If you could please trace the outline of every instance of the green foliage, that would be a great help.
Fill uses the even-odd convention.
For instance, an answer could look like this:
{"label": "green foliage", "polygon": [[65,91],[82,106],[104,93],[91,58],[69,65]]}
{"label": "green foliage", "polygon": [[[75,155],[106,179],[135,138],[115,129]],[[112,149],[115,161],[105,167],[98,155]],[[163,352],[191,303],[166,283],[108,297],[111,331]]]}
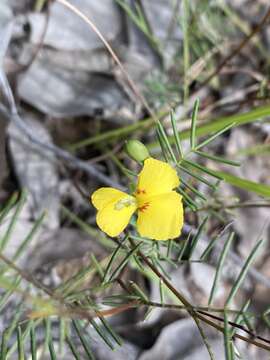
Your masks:
{"label": "green foliage", "polygon": [[[81,355],[78,351],[74,341],[79,341],[86,356],[90,359],[94,359],[94,354],[91,348],[91,338],[88,330],[89,326],[96,331],[106,345],[113,349],[117,346],[121,346],[122,341],[112,328],[104,316],[102,309],[91,297],[96,293],[104,297],[102,303],[109,305],[111,314],[123,307],[156,306],[167,307],[166,300],[168,296],[172,298],[177,309],[179,299],[182,306],[193,318],[198,327],[211,358],[213,358],[211,347],[200,325],[206,318],[198,318],[197,307],[190,305],[183,296],[171,287],[169,275],[165,269],[164,263],[176,267],[186,263],[205,261],[220,239],[221,234],[212,238],[199,259],[194,259],[194,253],[207,227],[209,216],[204,217],[196,232],[180,242],[175,241],[157,242],[142,238],[131,230],[119,241],[112,242],[72,213],[67,208],[62,207],[63,214],[88,234],[98,236],[110,254],[99,261],[91,254],[88,265],[81,268],[78,272],[52,291],[40,286],[16,266],[15,262],[27,249],[28,245],[42,224],[46,214],[41,215],[11,260],[6,259],[4,255],[0,255],[2,262],[0,284],[5,291],[0,303],[0,311],[2,311],[14,293],[21,297],[20,308],[16,309],[13,319],[2,335],[1,352],[3,360],[16,351],[19,359],[24,359],[26,340],[30,343],[32,358],[37,358],[36,330],[44,327],[44,349],[52,359],[57,359],[61,348],[66,344],[76,359],[81,359]],[[180,178],[182,171],[198,182],[204,182],[212,191],[218,189],[218,182],[228,175],[207,168],[199,162],[195,162],[190,155],[194,154],[200,159],[210,159],[230,166],[239,164],[198,150],[233,126],[227,126],[200,143],[197,138],[197,127],[198,101],[195,102],[190,135],[190,149],[184,152],[181,143],[174,114],[171,112],[171,121],[174,137],[172,142],[161,122],[157,122],[157,133],[164,156],[171,163],[180,171]],[[223,328],[226,359],[233,359],[235,351],[233,340],[238,334],[233,324],[250,327],[249,319],[251,314],[247,312],[247,306],[233,312],[237,314],[233,323],[228,320],[231,312],[230,305],[234,299],[262,243],[259,241],[244,264],[229,294],[223,309],[217,309],[223,313]],[[128,294],[116,294],[109,297],[105,295],[108,289],[113,289],[123,271],[131,266],[153,281],[158,280],[160,292],[160,304],[153,305],[139,284],[129,282],[124,289],[128,288]],[[23,192],[20,197],[14,195],[2,209],[0,213],[1,224],[9,219],[7,230],[1,239],[2,251],[7,247],[27,195]],[[221,251],[206,311],[210,313],[217,311],[211,306],[222,276],[223,267],[227,260],[234,234],[230,233]],[[191,184],[189,180],[185,180],[179,189],[188,208],[195,213],[200,204],[207,202],[207,198]],[[58,323],[60,338],[57,344],[53,336],[51,315],[60,317]],[[99,279],[98,284],[86,289],[83,284],[94,276]],[[25,317],[24,306],[30,309],[30,318]],[[27,286],[27,298],[20,285]],[[10,344],[10,338],[16,336],[16,344]],[[32,293],[31,288],[38,292],[38,297]],[[10,281],[10,274],[15,275],[15,280]],[[268,314],[263,314],[266,323]],[[45,326],[41,320],[45,318]],[[12,210],[13,216],[8,215]],[[245,325],[239,325],[242,321]],[[132,226],[135,231],[134,222]]]}
{"label": "green foliage", "polygon": [[[147,145],[150,152],[162,154],[164,159],[176,168],[181,179],[181,184],[177,190],[183,197],[187,213],[197,214],[199,219],[196,231],[182,236],[180,241],[155,242],[137,235],[135,223],[131,224],[130,230],[120,239],[109,239],[63,206],[62,214],[83,231],[101,243],[106,251],[106,255],[99,261],[93,253],[89,257],[89,262],[68,279],[64,281],[55,289],[49,289],[35,280],[18,266],[18,261],[26,252],[31,242],[44,221],[46,214],[41,214],[10,260],[5,257],[5,251],[8,247],[27,196],[25,192],[13,195],[4,207],[0,208],[0,229],[3,222],[8,222],[7,230],[0,236],[0,287],[2,291],[0,302],[0,317],[15,295],[18,299],[12,318],[3,333],[1,339],[0,359],[8,359],[16,352],[20,360],[26,358],[26,349],[29,344],[32,360],[39,359],[38,353],[40,348],[52,359],[59,359],[65,345],[69,348],[75,359],[87,358],[94,360],[91,335],[92,331],[96,332],[106,346],[113,350],[122,344],[122,340],[105,317],[135,307],[143,307],[149,310],[155,307],[159,307],[183,311],[191,316],[199,330],[211,359],[213,358],[211,348],[201,326],[202,322],[215,328],[223,334],[226,360],[234,359],[237,354],[233,340],[240,337],[238,329],[244,329],[252,338],[242,336],[242,340],[263,347],[261,343],[256,342],[250,320],[257,316],[249,311],[250,300],[238,309],[230,309],[247,274],[262,245],[262,239],[257,243],[244,263],[223,307],[218,309],[212,306],[223,275],[224,266],[228,260],[235,233],[230,232],[220,252],[213,283],[207,306],[203,307],[198,304],[190,304],[183,294],[174,288],[167,270],[167,266],[177,267],[194,262],[207,262],[211,253],[220,242],[222,233],[212,237],[200,256],[195,258],[201,238],[206,234],[211,211],[207,211],[209,200],[214,202],[221,181],[257,194],[266,198],[270,198],[270,187],[231,174],[230,170],[220,171],[204,166],[205,159],[230,166],[240,166],[237,161],[208,153],[207,146],[230,129],[243,125],[263,120],[270,115],[270,105],[264,105],[247,112],[202,122],[198,120],[199,106],[199,98],[194,103],[189,129],[179,132],[179,121],[173,111],[161,110],[157,116],[159,120],[151,118],[126,126],[98,134],[68,147],[73,151],[89,145],[93,146],[106,141],[109,145],[120,139],[127,139],[128,135],[142,133],[149,129],[155,128],[158,141]],[[183,16],[177,20],[182,27],[184,33],[183,50],[184,55],[180,70],[183,75],[183,96],[185,105],[189,94],[191,60],[195,61],[218,43],[218,38],[213,30],[213,26],[219,26],[222,15],[215,6],[210,7],[207,0],[200,1],[195,10],[188,0],[183,0]],[[162,46],[152,33],[141,7],[137,3],[134,10],[123,0],[116,1],[128,15],[136,26],[145,34],[152,46],[162,59]],[[120,275],[129,269],[135,270],[151,281],[158,283],[160,296],[160,303],[153,303],[140,285],[132,281],[124,283]],[[209,25],[204,37],[202,36],[203,22],[190,22],[198,12],[206,17]],[[111,156],[123,173],[133,179],[135,175],[122,164],[118,157]],[[247,150],[247,154],[269,151],[269,145]],[[224,4],[223,9],[238,26],[243,28],[232,12]],[[156,89],[164,94],[168,89],[164,84],[152,82]],[[270,329],[269,308],[261,316]],[[39,11],[44,8],[46,0],[37,0],[35,6]],[[170,114],[171,130],[162,121],[164,116]],[[200,217],[200,208],[206,208],[207,216]],[[96,282],[86,288],[84,283],[95,278]],[[53,325],[58,327],[58,340],[54,336]],[[183,141],[189,139],[189,150],[183,146]],[[41,331],[44,335],[41,344],[37,336]],[[207,194],[200,189],[203,183],[207,188]],[[121,293],[115,293],[116,285],[122,289]],[[173,91],[178,90],[178,86],[171,84]],[[84,354],[78,351],[78,342]],[[102,301],[94,300],[97,294]],[[104,305],[109,306],[109,310],[104,310]],[[108,296],[108,291],[113,291],[112,295]],[[210,58],[208,67],[212,67]],[[170,297],[170,304],[165,302]]]}
{"label": "green foliage", "polygon": [[152,33],[142,9],[139,4],[139,3],[135,2],[134,9],[133,9],[127,4],[125,0],[116,0],[117,3],[125,10],[129,17],[144,34],[148,39],[154,48],[159,52],[160,52],[160,45],[158,41],[154,36]]}
{"label": "green foliage", "polygon": [[221,253],[219,258],[216,270],[216,272],[210,295],[208,301],[208,305],[211,305],[212,301],[213,301],[214,297],[217,287],[219,281],[221,277],[222,273],[223,266],[227,256],[233,240],[234,238],[234,233],[231,233],[227,239],[227,240]]}

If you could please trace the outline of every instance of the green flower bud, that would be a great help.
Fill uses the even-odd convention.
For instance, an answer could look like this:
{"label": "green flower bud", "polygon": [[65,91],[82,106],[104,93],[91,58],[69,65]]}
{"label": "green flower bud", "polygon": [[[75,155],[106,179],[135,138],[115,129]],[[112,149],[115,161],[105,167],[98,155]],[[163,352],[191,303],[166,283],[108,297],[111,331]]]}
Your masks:
{"label": "green flower bud", "polygon": [[126,142],[125,149],[125,150],[129,156],[133,159],[138,162],[142,162],[146,159],[150,157],[148,150],[145,146],[144,144],[137,140],[129,140]]}

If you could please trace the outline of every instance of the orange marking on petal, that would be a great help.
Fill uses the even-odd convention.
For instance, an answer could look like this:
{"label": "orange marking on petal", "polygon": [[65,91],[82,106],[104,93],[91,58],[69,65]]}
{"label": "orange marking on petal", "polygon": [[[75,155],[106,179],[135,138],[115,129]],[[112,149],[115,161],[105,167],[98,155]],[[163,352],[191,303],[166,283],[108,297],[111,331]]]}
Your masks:
{"label": "orange marking on petal", "polygon": [[146,190],[142,189],[137,189],[136,192],[138,195],[142,194],[146,194]]}
{"label": "orange marking on petal", "polygon": [[150,203],[148,202],[142,205],[142,206],[138,208],[138,210],[144,212],[146,209],[147,211],[148,206],[149,208]]}

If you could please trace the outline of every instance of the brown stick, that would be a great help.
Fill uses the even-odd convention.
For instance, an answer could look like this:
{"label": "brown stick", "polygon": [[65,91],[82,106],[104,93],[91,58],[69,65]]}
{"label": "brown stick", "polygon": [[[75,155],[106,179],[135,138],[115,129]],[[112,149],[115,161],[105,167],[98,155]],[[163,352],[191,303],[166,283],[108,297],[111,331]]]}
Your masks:
{"label": "brown stick", "polygon": [[[208,313],[202,315],[200,311],[195,311],[193,307],[186,298],[175,289],[172,284],[168,281],[166,277],[162,275],[159,271],[148,259],[144,254],[143,255],[139,249],[138,254],[143,260],[146,264],[163,282],[172,293],[181,301],[183,305],[185,305],[187,310],[193,318],[196,318],[213,327],[222,332],[224,332],[224,327],[206,318],[206,316],[215,317]],[[270,340],[262,338],[260,339],[268,344],[263,344],[257,340],[251,339],[236,333],[233,338],[238,338],[244,341],[252,344],[262,348],[266,350],[270,351],[270,345]],[[224,322],[225,321],[221,318],[216,317],[220,321]],[[134,242],[130,239],[132,245],[134,248]],[[252,336],[259,339],[254,333]],[[234,323],[230,322],[231,325],[234,326]],[[248,331],[250,330],[245,329]]]}

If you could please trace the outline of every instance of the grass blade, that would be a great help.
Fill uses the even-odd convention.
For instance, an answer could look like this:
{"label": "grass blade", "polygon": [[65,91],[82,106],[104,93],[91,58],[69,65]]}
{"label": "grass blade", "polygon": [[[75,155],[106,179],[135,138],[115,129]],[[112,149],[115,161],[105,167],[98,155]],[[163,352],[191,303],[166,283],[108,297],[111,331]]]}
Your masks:
{"label": "grass blade", "polygon": [[184,76],[184,105],[187,102],[189,94],[189,89],[188,72],[190,65],[190,56],[189,35],[190,37],[189,30],[189,0],[184,0],[182,3],[182,10],[183,14],[181,18],[182,27],[183,31],[183,54]]}
{"label": "grass blade", "polygon": [[196,195],[202,199],[202,200],[207,201],[207,199],[204,195],[191,185],[183,180],[182,178],[181,181],[181,182],[183,185],[184,186],[188,189],[190,190]]}
{"label": "grass blade", "polygon": [[35,326],[34,322],[32,322],[30,332],[31,352],[32,360],[37,360],[37,346],[36,341]]}
{"label": "grass blade", "polygon": [[[235,318],[233,323],[240,324],[243,317],[243,313],[247,311],[250,304],[250,300],[247,300],[241,308],[239,312]],[[236,328],[234,327],[232,327],[231,332],[231,337],[233,337],[233,336],[236,332]]]}
{"label": "grass blade", "polygon": [[70,219],[74,224],[78,225],[79,228],[91,236],[98,236],[96,235],[100,233],[98,231],[90,226],[84,221],[80,219],[77,215],[72,212],[66,207],[63,205],[62,204],[61,209],[64,215]]}
{"label": "grass blade", "polygon": [[82,359],[76,349],[76,348],[71,339],[69,336],[66,336],[66,342],[70,348],[71,351],[73,355],[76,360],[82,360]]}
{"label": "grass blade", "polygon": [[94,274],[96,270],[93,268],[92,264],[89,265],[81,269],[74,275],[70,278],[69,278],[56,288],[54,291],[60,294],[64,297],[68,296],[71,292],[76,290],[81,284],[82,283],[86,281],[86,279],[90,278],[90,276]]}
{"label": "grass blade", "polygon": [[114,350],[114,347],[112,343],[108,338],[107,335],[101,327],[99,327],[94,319],[92,319],[91,321],[90,319],[90,324],[91,324],[98,334],[102,339],[111,349],[112,350]]}
{"label": "grass blade", "polygon": [[46,349],[50,348],[49,347],[49,343],[51,339],[51,322],[50,318],[46,318],[44,322],[45,324],[45,337],[44,344]]}
{"label": "grass blade", "polygon": [[188,160],[183,160],[183,165],[185,165],[190,166],[199,170],[209,175],[218,179],[219,180],[223,180],[223,177],[216,172],[211,170],[204,166],[194,162],[192,162]]}
{"label": "grass blade", "polygon": [[132,250],[130,250],[126,256],[119,265],[114,271],[111,275],[109,279],[109,281],[112,281],[121,270],[125,267],[129,260],[138,250],[142,243],[141,241],[139,244],[135,246]]}
{"label": "grass blade", "polygon": [[222,235],[224,235],[224,234],[231,225],[233,223],[231,222],[225,226],[220,233],[211,240],[204,251],[203,252],[200,258],[200,260],[205,261],[206,259],[206,258],[215,245]]}
{"label": "grass blade", "polygon": [[53,343],[52,338],[50,338],[48,343],[50,356],[51,358],[51,360],[57,360],[56,354],[55,352]]}
{"label": "grass blade", "polygon": [[2,297],[0,301],[0,312],[1,312],[3,308],[7,303],[9,299],[20,284],[21,280],[21,277],[19,276],[17,276],[12,284],[12,285],[9,289]]}
{"label": "grass blade", "polygon": [[198,207],[194,200],[180,187],[178,187],[178,190],[181,195],[182,195],[184,203],[193,211],[195,211],[199,208]]}
{"label": "grass blade", "polygon": [[157,130],[167,150],[170,155],[171,158],[174,163],[177,163],[177,160],[175,156],[174,152],[168,139],[168,137],[161,123],[158,120],[157,125]]}
{"label": "grass blade", "polygon": [[230,129],[234,126],[235,126],[235,123],[231,123],[215,133],[207,139],[195,147],[195,150],[198,150],[203,147],[207,145],[221,135]]}
{"label": "grass blade", "polygon": [[190,140],[190,145],[191,149],[195,149],[196,143],[196,125],[198,113],[199,106],[200,102],[199,99],[196,99],[194,104],[191,121],[191,125]]}
{"label": "grass blade", "polygon": [[128,233],[115,249],[112,254],[108,264],[105,270],[103,278],[102,283],[106,282],[107,277],[110,271],[116,257],[119,252],[122,248],[123,245],[129,237]]}
{"label": "grass blade", "polygon": [[170,240],[168,241],[167,252],[167,256],[166,254],[167,258],[170,258],[171,250],[172,250],[173,242],[174,241]]}
{"label": "grass blade", "polygon": [[164,302],[164,295],[163,284],[163,280],[161,279],[159,279],[159,290],[160,298],[160,302],[163,306]]}
{"label": "grass blade", "polygon": [[120,346],[124,343],[123,342],[119,335],[116,333],[105,319],[103,316],[99,316],[99,318],[104,327],[110,335],[119,346]]}
{"label": "grass blade", "polygon": [[[191,241],[190,240],[189,248],[187,250],[188,253],[187,256],[188,259],[191,259],[194,249],[195,249],[198,242],[206,224],[208,220],[208,216],[206,216],[203,220],[198,229],[196,233],[193,237]],[[185,257],[186,259],[186,256]]]}
{"label": "grass blade", "polygon": [[33,238],[37,232],[40,228],[43,222],[46,215],[45,211],[37,220],[27,236],[26,237],[16,251],[14,255],[14,257],[12,257],[12,261],[15,262],[21,255],[26,248],[29,243]]}
{"label": "grass blade", "polygon": [[84,335],[83,333],[83,329],[79,321],[77,320],[73,320],[73,323],[72,321],[75,330],[78,336],[85,351],[88,357],[88,359],[93,360],[95,360],[95,358],[92,351],[89,346],[89,341],[86,340]]}
{"label": "grass blade", "polygon": [[[32,321],[29,321],[26,326],[22,334],[22,341],[25,342],[26,340],[30,335],[31,328],[32,326]],[[8,351],[7,358],[8,359],[10,359],[13,353],[16,352],[17,348],[17,344],[15,341],[11,346]]]}
{"label": "grass blade", "polygon": [[21,327],[19,327],[21,326],[17,327],[17,338],[18,354],[18,360],[24,360],[25,358],[24,353],[24,349],[22,336]]}
{"label": "grass blade", "polygon": [[177,128],[176,120],[174,114],[172,110],[170,114],[170,115],[172,127],[173,128],[174,140],[177,151],[179,156],[179,160],[183,158],[183,152],[181,144],[181,142]]}
{"label": "grass blade", "polygon": [[163,157],[166,162],[169,162],[169,158],[167,154],[166,146],[165,146],[159,131],[156,132],[156,133],[158,140],[161,150]]}
{"label": "grass blade", "polygon": [[182,248],[181,249],[179,253],[177,258],[177,262],[183,261],[182,260],[182,259],[186,251],[187,247],[189,244],[190,239],[191,235],[191,231],[188,235],[187,239],[184,241],[183,242]]}
{"label": "grass blade", "polygon": [[264,322],[270,331],[270,320],[267,315],[264,314],[263,313],[262,318]]}
{"label": "grass blade", "polygon": [[135,296],[139,297],[140,300],[144,302],[148,302],[149,300],[149,299],[145,293],[143,291],[135,282],[131,281],[129,281],[130,286],[135,293],[136,294]]}
{"label": "grass blade", "polygon": [[230,304],[241,285],[248,271],[251,264],[255,258],[263,242],[263,240],[260,240],[254,247],[252,250],[245,263],[239,274],[237,279],[230,292],[225,304],[226,307]]}
{"label": "grass blade", "polygon": [[245,179],[241,178],[225,172],[212,170],[212,172],[213,172],[222,177],[224,181],[232,185],[237,187],[248,191],[253,192],[261,196],[268,198],[270,198],[270,186],[268,185],[258,183]]}
{"label": "grass blade", "polygon": [[227,164],[233,166],[240,166],[242,165],[238,162],[226,159],[225,158],[213,155],[211,155],[207,153],[199,151],[195,151],[196,154],[203,157],[217,162]]}
{"label": "grass blade", "polygon": [[[229,124],[233,123],[237,126],[250,123],[257,121],[261,121],[270,115],[270,105],[265,105],[256,108],[250,111],[230,116],[227,116],[209,120],[208,122],[197,125],[197,137],[206,135],[219,130]],[[156,124],[152,117],[145,120],[136,122],[136,123],[105,132],[85,139],[75,144],[69,146],[69,149],[73,150],[73,151],[82,147],[95,144],[102,142],[110,141],[121,138],[126,138],[130,134],[150,128]],[[188,139],[190,136],[190,130],[188,129],[183,131],[179,134],[180,140]],[[154,142],[147,147],[150,151],[158,148],[158,143]],[[161,118],[168,114],[166,110],[158,114],[158,117]],[[170,144],[174,142],[174,136],[169,137]]]}
{"label": "grass blade", "polygon": [[99,261],[97,260],[95,255],[92,252],[90,256],[90,257],[93,264],[95,268],[101,279],[105,278],[104,277],[104,272],[101,266],[100,265]]}
{"label": "grass blade", "polygon": [[5,330],[2,335],[1,350],[1,354],[0,359],[6,359],[7,355],[8,347],[8,332],[9,331]]}
{"label": "grass blade", "polygon": [[13,215],[7,230],[0,242],[0,252],[2,252],[7,244],[14,228],[16,224],[16,222],[22,209],[26,199],[26,193],[23,191],[21,194],[19,202],[15,211]]}
{"label": "grass blade", "polygon": [[227,240],[221,253],[218,262],[216,272],[213,284],[211,290],[208,302],[208,306],[210,306],[214,297],[217,287],[219,281],[221,276],[224,263],[229,250],[235,234],[232,232],[227,239]]}
{"label": "grass blade", "polygon": [[224,312],[224,340],[225,354],[226,360],[233,360],[232,356],[231,339],[231,335],[229,327],[228,318],[227,314],[228,313]]}
{"label": "grass blade", "polygon": [[6,337],[6,341],[10,341],[9,340],[13,332],[16,328],[19,320],[21,316],[23,311],[22,310],[22,304],[19,304],[17,308],[14,316],[8,328],[7,327]]}
{"label": "grass blade", "polygon": [[0,224],[1,224],[6,216],[15,204],[17,202],[18,198],[18,194],[16,191],[10,198],[7,203],[4,207],[5,208],[1,209],[0,216]]}
{"label": "grass blade", "polygon": [[185,172],[199,181],[202,182],[211,188],[211,189],[216,190],[216,186],[211,183],[207,180],[201,176],[197,174],[194,173],[186,167],[179,164],[176,166],[181,170]]}

